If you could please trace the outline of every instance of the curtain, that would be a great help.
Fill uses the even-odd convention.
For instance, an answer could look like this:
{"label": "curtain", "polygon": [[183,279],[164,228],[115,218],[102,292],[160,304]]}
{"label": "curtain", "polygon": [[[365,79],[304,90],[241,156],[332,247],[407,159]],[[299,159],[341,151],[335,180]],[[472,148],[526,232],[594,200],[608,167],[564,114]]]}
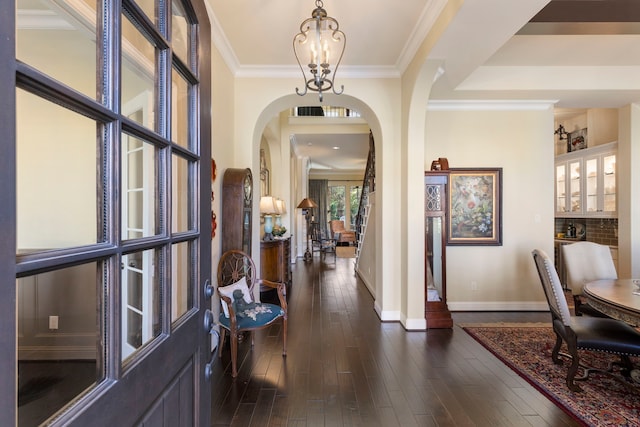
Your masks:
{"label": "curtain", "polygon": [[309,180],[309,196],[319,207],[313,209],[313,214],[320,227],[320,232],[322,237],[330,236],[328,229],[328,219],[327,214],[328,208],[328,180],[324,179],[318,180]]}

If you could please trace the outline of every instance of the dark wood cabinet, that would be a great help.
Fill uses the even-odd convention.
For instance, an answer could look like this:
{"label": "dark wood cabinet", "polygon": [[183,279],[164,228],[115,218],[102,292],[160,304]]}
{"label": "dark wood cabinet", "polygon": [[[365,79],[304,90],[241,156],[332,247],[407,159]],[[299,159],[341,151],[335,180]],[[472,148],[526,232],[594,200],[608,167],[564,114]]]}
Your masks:
{"label": "dark wood cabinet", "polygon": [[448,182],[449,175],[447,171],[426,171],[425,176],[425,293],[426,298],[425,305],[425,316],[428,329],[445,328],[453,328],[453,322],[446,301],[446,242],[447,220]]}
{"label": "dark wood cabinet", "polygon": [[291,259],[290,244],[291,237],[280,239],[276,239],[272,241],[261,241],[261,273],[260,278],[287,284],[287,286],[291,285],[292,278],[290,257]]}
{"label": "dark wood cabinet", "polygon": [[221,245],[222,253],[232,249],[241,250],[251,256],[252,209],[253,199],[253,181],[252,174],[250,169],[236,169],[230,168],[225,171],[222,184],[221,217],[220,221],[221,227]]}

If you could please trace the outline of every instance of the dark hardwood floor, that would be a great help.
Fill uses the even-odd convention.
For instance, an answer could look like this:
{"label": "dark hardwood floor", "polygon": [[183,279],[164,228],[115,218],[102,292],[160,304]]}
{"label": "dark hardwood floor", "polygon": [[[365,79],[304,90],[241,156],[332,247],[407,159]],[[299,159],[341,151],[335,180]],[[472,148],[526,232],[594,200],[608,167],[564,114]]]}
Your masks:
{"label": "dark hardwood floor", "polygon": [[459,322],[532,321],[549,321],[549,313],[454,313],[454,330],[430,330],[426,332],[408,332],[397,322],[382,323],[374,312],[372,296],[354,273],[353,259],[337,258],[335,265],[330,257],[325,265],[317,256],[307,265],[301,259],[293,267],[293,285],[289,293],[288,356],[281,356],[281,327],[275,325],[256,334],[253,351],[249,339],[239,345],[239,375],[234,381],[230,374],[230,358],[228,346],[222,350],[222,358],[215,364],[213,377],[212,420],[213,426],[536,426],[573,426],[580,425],[492,355],[458,326]]}

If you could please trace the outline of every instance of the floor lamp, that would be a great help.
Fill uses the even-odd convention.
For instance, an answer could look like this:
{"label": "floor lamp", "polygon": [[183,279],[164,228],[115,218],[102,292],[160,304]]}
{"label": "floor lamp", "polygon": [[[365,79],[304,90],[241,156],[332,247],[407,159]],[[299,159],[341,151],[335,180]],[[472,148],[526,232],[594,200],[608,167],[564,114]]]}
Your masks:
{"label": "floor lamp", "polygon": [[309,198],[305,198],[298,204],[297,208],[302,209],[302,212],[305,217],[307,227],[307,231],[306,236],[307,244],[306,251],[303,258],[305,262],[312,260],[312,255],[309,248],[309,237],[310,239],[309,230],[310,232],[309,224],[311,213],[311,209],[319,207],[314,201]]}

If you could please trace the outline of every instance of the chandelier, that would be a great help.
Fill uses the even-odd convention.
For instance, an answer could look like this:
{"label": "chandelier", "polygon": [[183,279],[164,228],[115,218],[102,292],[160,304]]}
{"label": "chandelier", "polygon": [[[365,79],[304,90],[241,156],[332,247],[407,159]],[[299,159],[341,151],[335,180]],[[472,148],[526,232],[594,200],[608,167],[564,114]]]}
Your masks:
{"label": "chandelier", "polygon": [[[323,102],[323,92],[331,89],[333,93],[339,95],[343,93],[345,86],[341,86],[340,92],[336,91],[334,85],[335,75],[343,55],[346,43],[346,36],[339,28],[339,24],[336,19],[328,16],[321,0],[315,0],[316,7],[312,13],[312,17],[303,21],[300,26],[300,33],[296,34],[293,40],[294,52],[305,82],[305,88],[301,93],[296,86],[296,93],[301,96],[305,95],[308,90],[319,92],[319,102]],[[302,63],[308,59],[307,72]],[[332,70],[331,61],[337,58]]]}

